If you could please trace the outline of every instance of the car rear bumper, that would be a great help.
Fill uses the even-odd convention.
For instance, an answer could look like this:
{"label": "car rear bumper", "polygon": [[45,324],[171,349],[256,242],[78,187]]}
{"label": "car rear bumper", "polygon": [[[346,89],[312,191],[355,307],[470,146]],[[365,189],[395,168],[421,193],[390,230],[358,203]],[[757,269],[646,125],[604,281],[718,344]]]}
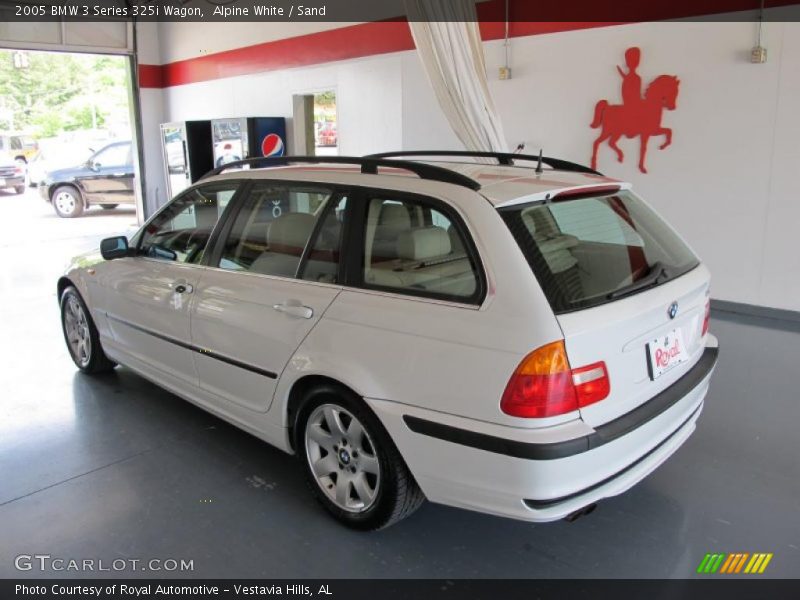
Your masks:
{"label": "car rear bumper", "polygon": [[565,424],[538,430],[522,430],[473,422],[473,427],[464,428],[464,419],[448,419],[446,415],[389,402],[370,401],[392,436],[421,487],[431,501],[534,522],[558,520],[601,499],[622,493],[649,474],[678,449],[694,430],[717,358],[716,340],[709,335],[709,343],[703,355],[693,368],[666,390],[635,410],[586,434],[556,442],[550,441]]}
{"label": "car rear bumper", "polygon": [[12,177],[3,177],[4,183],[4,188],[9,188],[23,186],[25,185],[25,176],[14,176]]}

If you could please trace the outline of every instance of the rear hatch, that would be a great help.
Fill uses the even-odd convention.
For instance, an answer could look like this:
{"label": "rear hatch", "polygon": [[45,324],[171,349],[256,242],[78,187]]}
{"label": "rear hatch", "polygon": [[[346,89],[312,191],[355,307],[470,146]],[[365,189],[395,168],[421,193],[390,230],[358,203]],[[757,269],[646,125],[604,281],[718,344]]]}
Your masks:
{"label": "rear hatch", "polygon": [[574,369],[604,361],[610,385],[610,392],[607,398],[580,408],[581,416],[589,425],[599,426],[631,411],[668,387],[688,371],[701,357],[705,344],[704,324],[708,302],[709,274],[683,240],[651,209],[630,191],[605,189],[593,192],[582,190],[572,194],[556,195],[554,200],[504,207],[500,211],[541,284],[561,327],[570,364]]}

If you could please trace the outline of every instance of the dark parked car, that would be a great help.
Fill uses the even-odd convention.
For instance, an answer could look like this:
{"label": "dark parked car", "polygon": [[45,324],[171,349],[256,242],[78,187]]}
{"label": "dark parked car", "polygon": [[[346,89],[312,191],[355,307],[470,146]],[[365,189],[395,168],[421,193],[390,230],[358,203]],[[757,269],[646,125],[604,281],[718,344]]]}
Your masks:
{"label": "dark parked car", "polygon": [[112,143],[97,151],[82,165],[48,172],[45,179],[39,187],[40,193],[45,200],[51,203],[59,216],[67,218],[78,217],[91,205],[99,205],[105,209],[112,209],[120,205],[136,205],[133,185],[134,172],[131,141],[121,141]]}

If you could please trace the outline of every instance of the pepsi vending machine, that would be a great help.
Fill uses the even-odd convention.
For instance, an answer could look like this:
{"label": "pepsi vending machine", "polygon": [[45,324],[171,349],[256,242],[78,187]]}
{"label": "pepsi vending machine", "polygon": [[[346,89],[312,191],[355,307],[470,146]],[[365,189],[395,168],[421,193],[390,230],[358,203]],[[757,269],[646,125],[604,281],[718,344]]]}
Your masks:
{"label": "pepsi vending machine", "polygon": [[234,118],[216,119],[211,121],[211,126],[213,142],[213,156],[214,166],[218,167],[228,163],[249,158],[280,156],[285,154],[286,127],[284,117],[250,117],[248,118]]}
{"label": "pepsi vending machine", "polygon": [[198,120],[160,124],[161,138],[168,191],[168,200],[172,198],[214,168],[214,160],[212,150],[211,122],[207,120]]}

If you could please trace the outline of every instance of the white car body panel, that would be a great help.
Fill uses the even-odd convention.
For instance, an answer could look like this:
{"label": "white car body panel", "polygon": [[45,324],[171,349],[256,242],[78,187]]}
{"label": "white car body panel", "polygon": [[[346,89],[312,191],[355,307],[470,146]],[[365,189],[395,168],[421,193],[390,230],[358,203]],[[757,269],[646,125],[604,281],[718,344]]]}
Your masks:
{"label": "white car body panel", "polygon": [[[292,452],[289,404],[294,384],[309,375],[337,380],[363,398],[386,428],[426,496],[435,502],[531,521],[557,520],[599,499],[623,492],[657,467],[687,439],[702,408],[711,373],[655,418],[599,447],[562,458],[533,461],[412,432],[404,418],[414,417],[481,435],[524,444],[557,444],[592,435],[596,428],[629,413],[684,376],[716,342],[712,335],[700,336],[710,277],[704,265],[655,288],[598,307],[555,316],[540,286],[496,208],[562,190],[622,183],[594,175],[546,171],[536,176],[530,169],[437,163],[451,167],[484,183],[480,194],[464,187],[406,176],[361,174],[357,168],[289,167],[246,171],[246,178],[330,183],[418,193],[443,201],[459,214],[474,242],[486,282],[486,295],[479,306],[195,265],[186,265],[138,257],[86,265],[79,261],[65,276],[79,288],[97,325],[106,355],[158,384],[285,451]],[[564,338],[572,367],[606,360],[613,394],[601,402],[556,417],[529,419],[504,414],[499,400],[514,370],[531,350]],[[678,325],[684,330],[690,359],[652,382],[647,373],[643,346],[650,338]],[[310,319],[287,314],[273,308],[288,301],[311,309]],[[524,500],[548,501],[568,497],[551,505],[531,508]],[[681,308],[673,321],[665,311],[674,300]],[[242,172],[219,175],[208,181],[243,178]],[[191,294],[175,294],[178,282],[191,286]]]}
{"label": "white car body panel", "polygon": [[[192,344],[211,352],[275,374],[274,378],[217,359],[201,352],[194,355],[201,387],[229,401],[256,412],[266,412],[271,404],[277,378],[307,335],[318,322],[341,289],[337,287],[257,274],[248,274],[208,268],[193,295]],[[274,306],[294,300],[300,305],[309,307],[313,314],[309,319],[277,311]]]}

